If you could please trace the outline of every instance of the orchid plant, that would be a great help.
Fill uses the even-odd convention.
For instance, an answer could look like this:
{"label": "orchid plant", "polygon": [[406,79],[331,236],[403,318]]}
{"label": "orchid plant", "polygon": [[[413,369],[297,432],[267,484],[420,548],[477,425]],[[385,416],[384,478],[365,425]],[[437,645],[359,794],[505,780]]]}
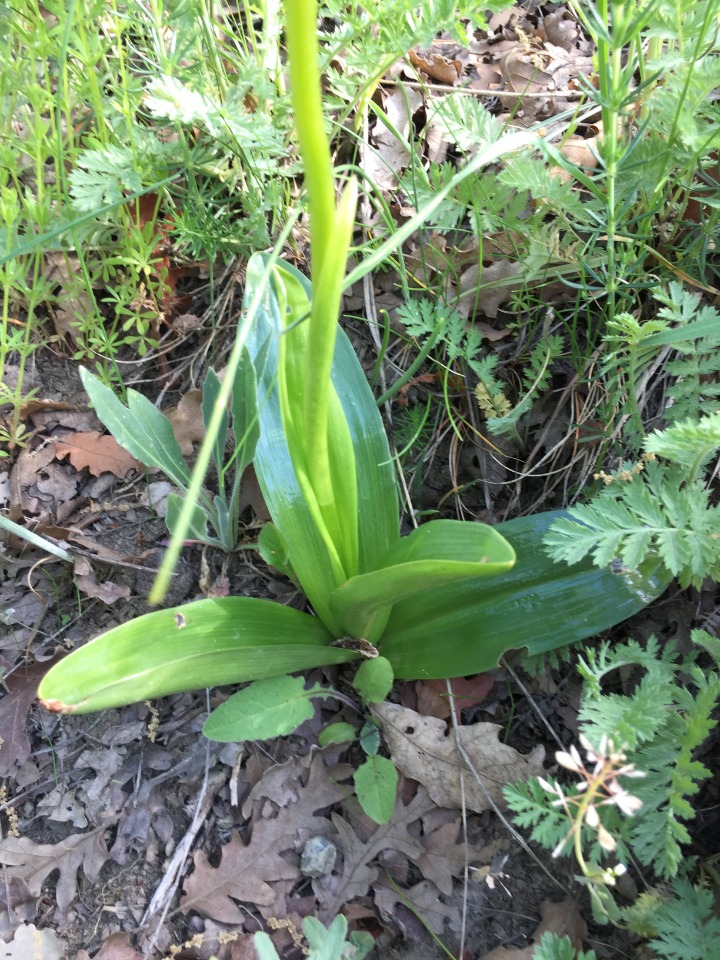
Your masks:
{"label": "orchid plant", "polygon": [[[393,462],[377,405],[355,352],[337,323],[355,217],[357,185],[349,179],[336,202],[336,185],[321,103],[315,4],[309,0],[285,0],[287,51],[299,146],[304,165],[311,238],[311,281],[273,256],[255,255],[248,265],[244,308],[234,349],[175,533],[175,544],[182,542],[183,512],[188,524],[232,390],[235,371],[246,380],[235,395],[256,391],[259,432],[253,464],[273,522],[263,527],[258,546],[264,559],[286,574],[304,591],[313,612],[304,612],[267,600],[245,597],[206,599],[150,613],[108,631],[54,666],[42,681],[38,696],[51,711],[83,713],[191,689],[264,679],[321,666],[378,658],[398,678],[447,678],[491,669],[506,650],[521,647],[534,655],[594,634],[629,616],[664,590],[662,574],[651,563],[639,571],[615,573],[586,561],[569,566],[550,561],[541,550],[541,539],[558,513],[541,514],[493,526],[450,520],[432,520],[402,537]],[[247,727],[227,709],[233,698],[223,706],[222,724],[208,719],[207,734],[226,741],[247,736]],[[528,140],[524,133],[481,148],[471,162],[473,169]],[[278,720],[253,728],[258,739],[286,730]],[[157,602],[163,594],[161,586],[150,597]],[[104,411],[94,396],[100,419]]]}

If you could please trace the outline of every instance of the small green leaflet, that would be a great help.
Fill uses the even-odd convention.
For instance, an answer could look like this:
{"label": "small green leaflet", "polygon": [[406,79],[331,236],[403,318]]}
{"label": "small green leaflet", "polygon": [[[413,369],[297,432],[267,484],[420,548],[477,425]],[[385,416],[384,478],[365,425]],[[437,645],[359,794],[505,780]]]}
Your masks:
{"label": "small green leaflet", "polygon": [[371,756],[356,770],[354,780],[357,797],[365,813],[379,824],[387,823],[391,818],[395,808],[398,777],[397,771],[391,760],[380,756]]}
{"label": "small green leaflet", "polygon": [[322,748],[332,743],[340,743],[349,742],[357,738],[357,731],[351,724],[344,722],[338,722],[329,725],[322,730],[318,737],[318,742]]}
{"label": "small green leaflet", "polygon": [[312,697],[335,697],[334,690],[316,685],[306,691],[303,677],[284,676],[255,682],[232,696],[209,716],[203,727],[203,733],[209,739],[221,742],[233,742],[247,740],[264,740],[289,734],[313,714]]}
{"label": "small green leaflet", "polygon": [[357,671],[353,681],[353,685],[365,704],[378,703],[384,701],[392,688],[394,677],[392,666],[387,658],[379,656],[373,659],[364,661]]}

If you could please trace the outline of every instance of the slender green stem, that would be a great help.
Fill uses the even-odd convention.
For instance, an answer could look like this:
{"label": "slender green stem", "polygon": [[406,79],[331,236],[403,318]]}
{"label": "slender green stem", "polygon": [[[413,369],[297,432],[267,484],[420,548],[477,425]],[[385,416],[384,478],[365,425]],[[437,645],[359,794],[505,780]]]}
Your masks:
{"label": "slender green stem", "polygon": [[312,241],[311,258],[311,276],[314,285],[332,240],[335,209],[333,169],[329,145],[324,126],[320,80],[318,66],[319,51],[316,28],[316,3],[312,0],[285,0],[286,24],[286,40],[295,122],[301,154],[303,158],[305,182],[307,188]]}

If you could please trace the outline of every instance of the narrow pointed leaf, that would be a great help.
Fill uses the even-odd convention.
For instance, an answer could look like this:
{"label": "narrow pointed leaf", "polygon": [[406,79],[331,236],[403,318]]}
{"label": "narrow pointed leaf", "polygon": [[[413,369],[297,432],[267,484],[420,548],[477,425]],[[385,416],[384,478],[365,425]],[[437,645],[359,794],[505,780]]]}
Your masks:
{"label": "narrow pointed leaf", "polygon": [[524,649],[532,656],[596,635],[631,616],[665,591],[669,579],[658,562],[651,561],[632,574],[615,574],[608,568],[596,568],[589,559],[570,566],[550,560],[539,546],[550,524],[562,516],[562,512],[548,512],[499,524],[496,528],[517,552],[517,562],[511,571],[493,578],[461,581],[414,597],[395,606],[378,646],[382,655],[390,659],[396,678],[407,679],[455,677],[478,673],[495,667],[502,654],[511,649]]}
{"label": "narrow pointed leaf", "polygon": [[[207,430],[221,387],[221,383],[215,371],[211,368],[207,372],[202,388],[202,398],[201,409],[204,426]],[[225,410],[215,439],[213,450],[213,458],[222,483],[222,477],[221,473],[225,458],[225,448],[229,426],[229,415]]]}
{"label": "narrow pointed leaf", "polygon": [[255,456],[255,452],[260,433],[257,405],[257,376],[248,350],[244,348],[236,375],[231,399],[232,423],[236,447],[241,447],[235,469],[242,473]]}
{"label": "narrow pointed leaf", "polygon": [[128,402],[127,408],[113,392],[82,366],[80,372],[83,385],[91,400],[99,418],[110,431],[120,445],[146,466],[160,468],[178,486],[187,488],[190,478],[190,473],[168,419],[145,397],[133,390],[127,390]]}
{"label": "narrow pointed leaf", "polygon": [[244,597],[201,600],[178,607],[152,612],[108,631],[53,666],[40,684],[38,696],[47,708],[57,712],[84,713],[158,697],[175,692],[266,678],[326,665],[346,662],[357,657],[354,652],[329,646],[333,638],[316,617],[269,601]]}

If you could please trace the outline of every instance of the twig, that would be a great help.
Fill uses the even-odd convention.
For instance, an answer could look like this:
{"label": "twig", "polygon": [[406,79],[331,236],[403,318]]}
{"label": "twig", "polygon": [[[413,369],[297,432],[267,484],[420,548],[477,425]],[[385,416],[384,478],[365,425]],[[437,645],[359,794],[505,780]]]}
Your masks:
{"label": "twig", "polygon": [[155,915],[160,914],[158,922],[152,935],[145,946],[143,952],[144,957],[149,957],[153,950],[173,898],[182,879],[182,871],[191,847],[210,810],[216,794],[225,780],[225,773],[219,773],[209,778],[209,756],[210,744],[208,740],[206,755],[205,773],[191,824],[176,849],[160,884],[156,890],[142,918],[140,926],[145,927]]}

